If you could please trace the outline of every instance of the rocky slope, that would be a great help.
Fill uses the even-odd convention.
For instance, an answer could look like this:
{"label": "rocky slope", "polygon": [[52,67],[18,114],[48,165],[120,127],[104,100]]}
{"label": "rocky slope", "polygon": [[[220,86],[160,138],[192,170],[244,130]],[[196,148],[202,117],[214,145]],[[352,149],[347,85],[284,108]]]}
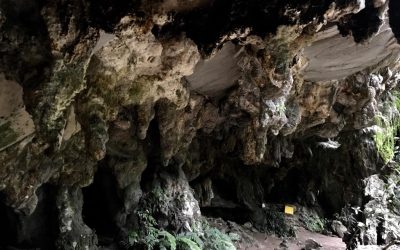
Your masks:
{"label": "rocky slope", "polygon": [[55,249],[119,249],[163,246],[168,249],[179,248],[234,249],[230,239],[204,222],[201,215],[218,216],[241,223],[249,221],[260,231],[272,231],[281,235],[293,234],[293,229],[286,223],[278,204],[295,203],[306,208],[304,223],[312,228],[319,217],[341,220],[349,228],[345,238],[350,249],[359,244],[389,244],[400,238],[398,224],[400,206],[398,188],[400,181],[396,150],[400,103],[398,94],[400,46],[400,29],[399,2],[394,0],[303,0],[299,1],[223,0],[118,0],[37,0],[28,2],[20,0],[0,0],[0,247]]}

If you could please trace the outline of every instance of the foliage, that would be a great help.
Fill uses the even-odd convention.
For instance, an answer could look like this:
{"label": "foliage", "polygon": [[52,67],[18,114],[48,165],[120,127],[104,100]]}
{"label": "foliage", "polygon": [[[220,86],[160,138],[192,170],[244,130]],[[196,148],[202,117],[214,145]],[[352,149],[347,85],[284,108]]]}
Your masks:
{"label": "foliage", "polygon": [[306,228],[311,231],[319,233],[323,231],[325,227],[326,223],[326,221],[325,220],[320,218],[318,215],[313,215],[311,214],[303,218],[302,219],[304,223]]}
{"label": "foliage", "polygon": [[400,111],[400,92],[398,91],[393,91],[392,94],[394,99],[393,102],[395,105],[397,110]]}
{"label": "foliage", "polygon": [[376,120],[377,125],[381,128],[381,129],[376,132],[374,136],[374,138],[375,144],[379,153],[385,164],[389,162],[394,157],[395,135],[397,130],[398,124],[393,124],[389,121],[383,117],[377,117]]}
{"label": "foliage", "polygon": [[18,136],[11,127],[11,123],[9,122],[5,123],[0,125],[0,149],[9,145],[14,142],[17,138]]}
{"label": "foliage", "polygon": [[357,217],[361,217],[360,216],[362,212],[359,207],[351,207],[348,203],[342,210],[340,214],[335,214],[336,219],[340,220],[346,227],[348,231],[344,236],[343,240],[346,244],[347,248],[345,249],[352,250],[357,249],[358,244],[360,235],[361,235],[361,227],[360,229],[361,224],[358,223],[358,221]]}
{"label": "foliage", "polygon": [[160,242],[160,245],[163,247],[160,249],[165,249],[165,250],[169,249],[174,250],[177,248],[177,241],[175,237],[173,235],[166,231],[162,230],[163,231],[159,231],[158,234]]}
{"label": "foliage", "polygon": [[180,236],[178,237],[184,237],[188,239],[189,239],[194,242],[202,249],[204,248],[204,243],[201,237],[203,235],[198,232],[187,232],[183,234],[178,235]]}
{"label": "foliage", "polygon": [[280,237],[291,237],[295,236],[295,232],[293,227],[292,227],[286,223],[284,215],[279,211],[277,207],[272,206],[267,209],[264,210],[264,217],[263,226],[265,231],[270,233],[274,233],[278,235]]}
{"label": "foliage", "polygon": [[241,240],[241,236],[240,235],[236,233],[230,232],[228,235],[231,240],[231,241],[236,242],[240,241]]}
{"label": "foliage", "polygon": [[156,228],[157,224],[156,220],[151,216],[148,210],[136,212],[142,225],[141,230],[130,232],[128,239],[128,247],[131,249],[145,249],[149,250],[153,249],[168,250],[199,250],[203,249],[212,250],[237,250],[230,237],[219,230],[210,226],[206,223],[202,223],[203,231],[182,233],[178,235],[174,235],[164,230]]}
{"label": "foliage", "polygon": [[385,102],[384,105],[382,114],[375,117],[375,123],[380,129],[375,133],[374,138],[375,144],[379,153],[385,164],[392,160],[395,154],[395,137],[400,127],[400,119],[399,115],[400,107],[400,96],[399,92],[395,91],[389,96],[389,101]]}
{"label": "foliage", "polygon": [[154,218],[150,215],[148,211],[138,211],[138,215],[139,219],[143,225],[142,230],[130,232],[128,239],[129,247],[134,249],[139,248],[144,248],[150,250],[156,248],[163,250],[177,250],[177,244],[175,236],[164,230],[156,228],[157,224]]}
{"label": "foliage", "polygon": [[276,108],[279,114],[280,115],[284,115],[286,111],[286,107],[284,103],[280,103],[278,104],[277,104]]}
{"label": "foliage", "polygon": [[188,238],[184,236],[180,236],[176,238],[177,242],[177,249],[180,250],[201,250],[201,249],[197,243]]}
{"label": "foliage", "polygon": [[205,249],[216,250],[235,250],[236,248],[232,242],[231,238],[227,235],[223,233],[219,230],[215,228],[213,228],[209,227],[205,229],[204,234],[204,238],[206,239],[205,244]]}

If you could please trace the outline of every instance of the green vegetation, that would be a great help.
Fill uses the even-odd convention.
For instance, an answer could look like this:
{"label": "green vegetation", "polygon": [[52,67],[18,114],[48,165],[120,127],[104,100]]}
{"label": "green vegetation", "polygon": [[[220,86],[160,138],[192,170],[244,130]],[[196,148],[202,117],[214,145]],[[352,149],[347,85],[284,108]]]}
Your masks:
{"label": "green vegetation", "polygon": [[204,230],[205,245],[204,249],[217,250],[235,250],[236,248],[232,242],[231,238],[227,235],[223,233],[219,230],[215,228],[209,227]]}
{"label": "green vegetation", "polygon": [[280,237],[291,237],[295,236],[295,230],[290,224],[286,223],[285,217],[283,213],[279,211],[277,207],[273,206],[272,206],[267,209],[263,212],[265,213],[263,225],[264,230],[269,233],[274,233]]}
{"label": "green vegetation", "polygon": [[170,250],[177,250],[177,240],[174,235],[164,230],[156,228],[157,223],[153,217],[147,212],[138,212],[138,216],[144,227],[137,231],[133,231],[129,233],[128,240],[128,244],[130,248],[137,249],[145,249],[149,250],[153,249]]}
{"label": "green vegetation", "polygon": [[306,228],[311,231],[314,232],[320,233],[324,230],[325,226],[325,220],[320,218],[319,216],[311,214],[310,214],[306,217],[302,218]]}
{"label": "green vegetation", "polygon": [[276,107],[279,114],[280,115],[284,115],[286,111],[286,107],[284,103],[279,103]]}
{"label": "green vegetation", "polygon": [[[400,118],[398,112],[400,109],[400,96],[398,92],[394,92],[392,96],[392,100],[388,102],[384,108],[387,111],[382,115],[375,117],[375,124],[381,128],[375,133],[374,138],[375,144],[378,152],[385,164],[392,160],[395,154],[394,150],[395,146],[395,137],[400,127]],[[397,111],[393,113],[392,107],[396,107]]]}
{"label": "green vegetation", "polygon": [[158,229],[156,220],[147,212],[138,212],[138,216],[143,225],[139,230],[130,232],[128,239],[128,244],[129,249],[143,249],[150,250],[154,249],[167,250],[199,250],[203,249],[212,250],[237,250],[230,237],[219,230],[210,226],[206,223],[203,223],[203,231],[195,232],[190,232],[174,235],[162,229]]}
{"label": "green vegetation", "polygon": [[15,142],[15,141],[18,137],[18,135],[10,126],[10,122],[6,122],[8,123],[1,124],[0,127],[0,149],[9,145]]}
{"label": "green vegetation", "polygon": [[179,245],[178,250],[201,250],[200,246],[196,243],[188,238],[183,236],[179,236],[178,238],[177,236],[178,247]]}
{"label": "green vegetation", "polygon": [[385,119],[377,119],[377,124],[381,129],[379,132],[378,130],[374,136],[374,138],[375,144],[379,153],[385,164],[389,162],[394,156],[394,135],[396,131],[396,129],[388,123],[382,122]]}

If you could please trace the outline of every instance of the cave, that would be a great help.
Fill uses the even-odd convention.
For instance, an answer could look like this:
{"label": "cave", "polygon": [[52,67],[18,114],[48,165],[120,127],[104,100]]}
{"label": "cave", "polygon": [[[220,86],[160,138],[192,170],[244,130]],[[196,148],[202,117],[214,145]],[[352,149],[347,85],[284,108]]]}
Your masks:
{"label": "cave", "polygon": [[[12,245],[17,243],[17,223],[18,219],[16,214],[13,210],[13,209],[5,205],[4,202],[0,202],[1,219],[0,220],[1,221],[0,236],[1,247],[6,247],[4,246]],[[3,195],[2,200],[3,201],[4,200],[4,196]]]}
{"label": "cave", "polygon": [[234,183],[228,181],[221,178],[219,179],[217,178],[212,180],[214,196],[211,202],[208,206],[200,206],[201,212],[204,216],[216,218],[223,218],[224,220],[233,221],[238,223],[243,224],[249,221],[251,212],[250,210],[238,202],[237,197],[237,192]]}
{"label": "cave", "polygon": [[38,203],[32,214],[27,215],[23,213],[15,211],[16,210],[8,206],[4,202],[0,202],[1,217],[0,246],[5,248],[8,247],[17,247],[23,249],[38,248],[47,250],[54,249],[54,241],[55,241],[58,229],[57,225],[58,215],[55,206],[55,197],[56,191],[55,187],[50,184],[43,184],[37,191],[38,199]]}
{"label": "cave", "polygon": [[99,244],[104,245],[111,244],[118,233],[119,228],[117,222],[117,216],[123,206],[117,186],[116,181],[111,170],[107,169],[107,166],[103,165],[98,168],[92,184],[82,189],[83,197],[83,205],[82,212],[83,220],[89,227],[95,231],[99,239]]}
{"label": "cave", "polygon": [[39,0],[27,2],[22,0],[0,0],[0,248],[16,250],[28,249],[71,250],[189,249],[194,250],[291,249],[343,249],[354,250],[363,245],[393,249],[400,245],[400,168],[399,144],[400,118],[400,45],[399,2],[395,0],[119,0]]}

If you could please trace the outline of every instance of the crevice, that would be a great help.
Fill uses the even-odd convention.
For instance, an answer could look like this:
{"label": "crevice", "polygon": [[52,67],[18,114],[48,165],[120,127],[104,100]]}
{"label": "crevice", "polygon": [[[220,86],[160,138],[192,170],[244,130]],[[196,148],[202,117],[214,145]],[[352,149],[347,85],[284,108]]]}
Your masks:
{"label": "crevice", "polygon": [[162,165],[160,158],[161,147],[160,138],[159,125],[156,119],[153,119],[149,125],[147,136],[147,140],[151,143],[152,147],[149,148],[150,151],[147,158],[148,162],[147,166],[143,172],[141,178],[140,185],[143,192],[147,192],[151,190],[151,185],[155,177],[155,174],[160,166]]}
{"label": "crevice", "polygon": [[0,247],[4,247],[17,244],[17,233],[18,217],[14,210],[10,207],[5,204],[4,203],[5,199],[4,194],[0,193],[0,243]]}
{"label": "crevice", "polygon": [[400,20],[400,1],[392,0],[390,0],[389,3],[389,12],[388,10],[389,16],[389,22],[392,30],[399,43],[400,43],[400,24],[399,26]]}
{"label": "crevice", "polygon": [[141,0],[99,0],[95,1],[90,1],[88,11],[89,9],[89,24],[94,27],[100,28],[107,32],[111,33],[119,22],[121,18],[136,11],[141,3]]}
{"label": "crevice", "polygon": [[378,31],[380,26],[383,24],[383,20],[380,17],[380,9],[373,6],[372,1],[367,1],[370,3],[366,7],[358,13],[347,16],[341,20],[342,23],[338,25],[340,33],[344,36],[352,35],[355,42],[359,43],[365,41]]}
{"label": "crevice", "polygon": [[100,245],[109,243],[117,234],[119,230],[116,219],[116,217],[123,207],[123,203],[119,194],[116,181],[113,174],[110,169],[103,165],[98,168],[98,170],[94,176],[94,180],[92,184],[82,189],[84,202],[82,213],[84,222],[92,229],[95,230],[99,240]]}
{"label": "crevice", "polygon": [[0,202],[0,247],[17,247],[22,249],[39,248],[43,250],[51,250],[55,249],[54,243],[58,233],[57,214],[55,202],[56,188],[52,185],[48,184],[44,184],[37,190],[38,204],[34,212],[30,215],[25,215],[17,213],[11,207],[7,206],[2,202]]}

